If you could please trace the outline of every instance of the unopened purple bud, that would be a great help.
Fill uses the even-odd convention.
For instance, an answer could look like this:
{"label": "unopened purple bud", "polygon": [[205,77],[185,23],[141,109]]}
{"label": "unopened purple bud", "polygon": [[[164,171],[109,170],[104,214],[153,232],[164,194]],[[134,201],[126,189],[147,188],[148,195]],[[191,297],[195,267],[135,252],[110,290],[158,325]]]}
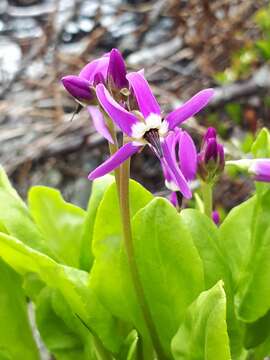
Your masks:
{"label": "unopened purple bud", "polygon": [[209,140],[208,138],[206,145],[205,143],[204,160],[207,165],[211,160],[214,162],[216,162],[218,155],[218,149],[217,142],[215,138],[210,138]]}
{"label": "unopened purple bud", "polygon": [[217,211],[213,211],[212,214],[212,219],[216,225],[219,225],[220,223],[220,217],[218,212]]}
{"label": "unopened purple bud", "polygon": [[94,95],[91,89],[90,90],[90,85],[88,81],[84,79],[77,76],[71,75],[70,75],[63,77],[61,80],[64,86],[69,93],[75,98],[79,100],[86,100],[88,101],[93,99]]}
{"label": "unopened purple bud", "polygon": [[252,161],[252,164],[249,169],[249,172],[253,174],[256,181],[265,182],[270,182],[270,159],[256,159]]}
{"label": "unopened purple bud", "polygon": [[222,172],[224,168],[225,164],[224,153],[224,149],[222,145],[218,143],[216,135],[216,130],[213,128],[208,128],[205,135],[203,139],[201,151],[198,156],[197,161],[198,159],[198,172],[201,178],[205,181],[210,182],[215,181],[216,176]]}
{"label": "unopened purple bud", "polygon": [[216,139],[217,133],[216,134],[216,129],[212,127],[209,127],[206,132],[204,136],[203,141],[204,143],[208,141],[208,140],[213,138]]}
{"label": "unopened purple bud", "polygon": [[108,82],[112,89],[119,89],[128,88],[128,81],[126,78],[126,69],[124,60],[120,52],[116,49],[112,49],[110,53],[110,57],[107,75],[107,78]]}

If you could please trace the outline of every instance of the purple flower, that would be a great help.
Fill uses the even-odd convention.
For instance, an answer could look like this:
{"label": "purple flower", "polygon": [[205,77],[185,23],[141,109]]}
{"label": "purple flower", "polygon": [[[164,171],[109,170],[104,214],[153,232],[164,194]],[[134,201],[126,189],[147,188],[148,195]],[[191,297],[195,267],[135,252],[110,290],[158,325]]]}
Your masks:
{"label": "purple flower", "polygon": [[226,161],[226,165],[231,165],[235,166],[241,170],[248,171],[249,174],[252,175],[255,181],[264,182],[270,182],[270,159],[268,158],[260,158],[256,159],[244,159],[238,160]]}
{"label": "purple flower", "polygon": [[186,180],[181,171],[174,156],[172,155],[168,141],[165,141],[167,137],[177,126],[190,117],[194,115],[207,105],[214,93],[212,89],[207,89],[198,93],[183,105],[170,113],[163,119],[161,115],[161,110],[146,80],[141,72],[134,72],[127,75],[131,89],[135,96],[139,108],[131,113],[118,104],[111,96],[103,84],[98,84],[96,88],[97,97],[101,105],[107,113],[123,132],[130,140],[111,157],[96,169],[88,175],[91,180],[104,175],[117,167],[127,159],[140,150],[143,146],[148,145],[151,147],[161,162],[170,172],[170,174],[183,195],[189,199],[192,195]]}
{"label": "purple flower", "polygon": [[99,109],[96,106],[98,102],[96,97],[95,88],[98,84],[105,84],[113,95],[118,91],[128,86],[128,82],[126,78],[126,67],[121,53],[116,49],[112,49],[110,53],[106,54],[102,57],[91,62],[82,69],[78,76],[72,75],[65,76],[61,80],[66,90],[82,105],[86,105],[94,123],[96,130],[109,141],[113,142],[111,135],[107,127],[103,116]]}
{"label": "purple flower", "polygon": [[254,179],[257,181],[262,182],[270,182],[270,159],[254,159],[252,162],[250,167],[249,168],[249,172],[254,175]]}
{"label": "purple flower", "polygon": [[[161,161],[165,182],[166,187],[174,193],[178,192],[182,192],[183,187],[184,187],[192,180],[196,177],[197,161],[197,153],[195,145],[192,139],[188,133],[177,128],[173,132],[169,133],[168,136],[164,139],[164,143],[165,143],[177,168],[179,174],[182,174],[183,184],[180,189],[179,183],[176,179],[174,174],[166,161],[162,157]],[[172,203],[177,202],[177,196],[171,196]],[[191,190],[187,191],[191,197]],[[186,195],[183,193],[184,197]]]}
{"label": "purple flower", "polygon": [[198,155],[198,171],[201,178],[205,181],[210,182],[215,180],[216,176],[222,172],[225,166],[224,149],[222,145],[218,143],[216,134],[216,130],[210,126],[207,130],[204,136],[201,151]]}

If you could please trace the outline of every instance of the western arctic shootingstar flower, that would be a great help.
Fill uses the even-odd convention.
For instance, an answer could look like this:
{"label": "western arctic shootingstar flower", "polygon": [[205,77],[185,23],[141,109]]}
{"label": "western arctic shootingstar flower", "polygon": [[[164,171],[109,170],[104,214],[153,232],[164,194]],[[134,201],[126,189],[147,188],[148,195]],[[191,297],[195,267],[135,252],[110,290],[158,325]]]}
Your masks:
{"label": "western arctic shootingstar flower", "polygon": [[[98,107],[98,102],[96,95],[95,88],[97,84],[101,83],[105,85],[113,96],[121,95],[121,90],[128,88],[128,82],[126,78],[126,67],[121,53],[116,49],[112,49],[111,52],[87,64],[81,71],[78,76],[74,75],[70,75],[64,76],[61,80],[66,89],[75,99],[81,107],[87,106],[87,109],[91,116],[96,130],[109,141],[113,142],[111,135],[108,129],[102,113]],[[118,96],[117,101],[122,99]]]}
{"label": "western arctic shootingstar flower", "polygon": [[[195,145],[192,139],[189,134],[185,131],[175,128],[175,130],[169,133],[167,137],[164,140],[171,155],[180,172],[181,172],[187,183],[195,179],[196,175],[197,163],[197,153]],[[181,206],[181,189],[175,181],[175,177],[173,177],[166,161],[161,160],[162,167],[165,180],[165,184],[167,188],[171,191],[170,199],[173,205],[177,207]]]}
{"label": "western arctic shootingstar flower", "polygon": [[148,83],[141,72],[134,72],[127,75],[131,90],[134,94],[138,105],[138,110],[132,111],[128,111],[115,101],[108,92],[103,84],[98,84],[96,88],[96,94],[101,106],[129,139],[117,152],[101,165],[89,174],[90,180],[100,177],[113,170],[130,157],[141,149],[144,145],[149,145],[163,164],[165,164],[172,178],[186,198],[190,198],[192,195],[187,182],[170,151],[167,142],[165,140],[169,133],[185,120],[199,112],[210,100],[214,93],[213,89],[206,89],[199,92],[188,101],[178,108],[170,113],[163,119],[161,113],[160,107],[152,92]]}
{"label": "western arctic shootingstar flower", "polygon": [[236,160],[226,161],[226,165],[232,165],[236,166],[240,169],[247,171],[250,175],[252,175],[254,180],[260,182],[270,182],[270,159],[268,158],[259,158],[255,159],[246,159]]}

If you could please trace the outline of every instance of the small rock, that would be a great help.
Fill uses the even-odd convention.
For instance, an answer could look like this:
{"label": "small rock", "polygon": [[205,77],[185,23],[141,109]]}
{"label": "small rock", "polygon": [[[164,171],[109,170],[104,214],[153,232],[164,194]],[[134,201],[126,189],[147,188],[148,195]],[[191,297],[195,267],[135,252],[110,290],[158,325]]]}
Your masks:
{"label": "small rock", "polygon": [[0,86],[6,84],[6,82],[11,80],[19,69],[22,55],[20,47],[14,42],[9,39],[5,37],[0,37],[0,46],[1,50],[0,55]]}

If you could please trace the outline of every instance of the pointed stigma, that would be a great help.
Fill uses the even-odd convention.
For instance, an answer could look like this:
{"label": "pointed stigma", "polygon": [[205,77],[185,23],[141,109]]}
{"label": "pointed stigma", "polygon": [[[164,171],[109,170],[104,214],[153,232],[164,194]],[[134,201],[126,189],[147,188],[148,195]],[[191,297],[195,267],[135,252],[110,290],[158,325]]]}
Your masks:
{"label": "pointed stigma", "polygon": [[146,141],[152,145],[156,152],[159,157],[162,158],[163,156],[163,152],[160,141],[159,133],[157,129],[151,129],[146,132],[145,133],[143,137]]}
{"label": "pointed stigma", "polygon": [[73,113],[70,121],[72,122],[75,116],[80,113],[80,112],[83,108],[83,107],[79,102],[74,112]]}

